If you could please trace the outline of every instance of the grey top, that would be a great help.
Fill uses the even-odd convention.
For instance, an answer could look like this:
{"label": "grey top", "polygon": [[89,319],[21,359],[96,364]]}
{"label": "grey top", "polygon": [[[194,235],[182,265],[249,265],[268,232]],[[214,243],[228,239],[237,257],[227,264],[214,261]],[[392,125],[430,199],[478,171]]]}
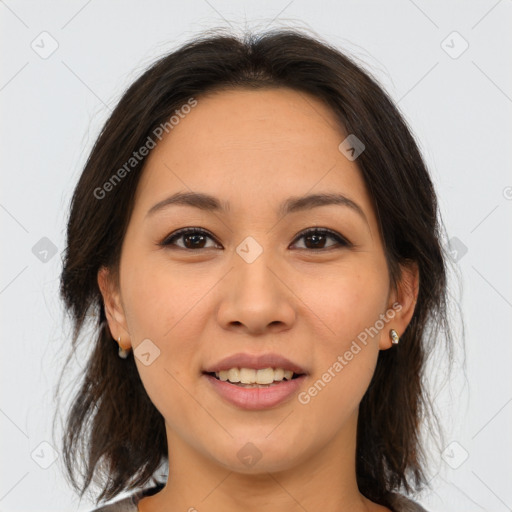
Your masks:
{"label": "grey top", "polygon": [[[163,488],[163,484],[143,490],[140,490],[125,498],[93,510],[92,512],[138,512],[137,504],[143,497],[155,494]],[[398,493],[392,493],[390,496],[390,506],[393,512],[429,512],[419,504],[407,497]]]}

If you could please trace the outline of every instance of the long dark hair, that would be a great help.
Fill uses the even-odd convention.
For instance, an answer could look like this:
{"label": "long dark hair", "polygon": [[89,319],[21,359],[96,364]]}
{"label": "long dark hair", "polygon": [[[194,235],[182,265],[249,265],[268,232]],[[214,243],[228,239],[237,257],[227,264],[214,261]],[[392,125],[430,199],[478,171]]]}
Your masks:
{"label": "long dark hair", "polygon": [[452,345],[447,310],[447,260],[442,244],[442,227],[434,188],[418,147],[402,115],[374,78],[353,60],[325,42],[296,30],[286,29],[237,37],[226,33],[206,33],[158,60],[129,87],[105,124],[89,156],[71,200],[60,292],[73,324],[72,355],[84,343],[80,338],[88,324],[93,325],[84,342],[91,348],[80,385],[67,416],[63,439],[64,460],[70,483],[83,495],[93,480],[103,489],[96,502],[112,499],[121,492],[145,486],[168,455],[164,419],[149,398],[143,386],[132,355],[126,360],[118,358],[116,342],[111,338],[97,281],[98,269],[104,265],[117,272],[121,247],[134,202],[134,196],[145,158],[135,164],[119,183],[110,181],[107,197],[99,198],[97,193],[146,141],[158,126],[166,123],[175,112],[192,98],[200,102],[201,95],[217,89],[283,87],[310,94],[328,104],[347,133],[355,134],[366,146],[356,161],[373,200],[384,244],[391,282],[395,285],[400,277],[399,263],[417,262],[421,281],[414,314],[398,345],[379,353],[376,371],[360,405],[356,457],[357,481],[361,494],[385,506],[390,492],[397,490],[418,491],[424,486],[426,457],[420,434],[422,422],[439,425],[425,382],[426,357],[443,338],[452,362]]}

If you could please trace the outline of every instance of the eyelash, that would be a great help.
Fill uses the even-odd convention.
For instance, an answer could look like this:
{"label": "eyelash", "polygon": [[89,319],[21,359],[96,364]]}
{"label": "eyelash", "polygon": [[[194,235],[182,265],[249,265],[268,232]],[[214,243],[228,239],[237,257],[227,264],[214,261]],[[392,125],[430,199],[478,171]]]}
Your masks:
{"label": "eyelash", "polygon": [[[299,250],[306,250],[316,252],[326,251],[332,249],[347,247],[352,247],[353,244],[336,232],[325,228],[310,228],[299,233],[294,240],[295,243],[302,238],[313,234],[331,237],[337,241],[337,246],[335,245],[326,248],[314,249],[302,248]],[[165,238],[157,245],[169,248],[172,247],[188,251],[196,252],[202,250],[209,249],[211,248],[206,248],[192,249],[184,247],[180,247],[173,243],[174,240],[181,238],[187,235],[197,234],[209,237],[217,243],[212,235],[202,228],[183,228]]]}

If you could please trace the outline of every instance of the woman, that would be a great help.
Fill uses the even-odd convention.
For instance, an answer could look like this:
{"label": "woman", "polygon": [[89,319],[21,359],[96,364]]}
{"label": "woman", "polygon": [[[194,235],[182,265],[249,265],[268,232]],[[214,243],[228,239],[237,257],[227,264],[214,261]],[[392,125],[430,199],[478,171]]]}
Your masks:
{"label": "woman", "polygon": [[[71,205],[60,291],[74,322],[74,350],[91,310],[96,334],[81,386],[68,417],[63,452],[71,483],[83,494],[93,481],[103,486],[96,503],[137,488],[131,495],[96,510],[113,511],[232,510],[419,511],[426,510],[405,495],[425,485],[425,456],[420,436],[421,423],[435,417],[423,380],[426,359],[443,330],[451,352],[446,311],[446,262],[440,242],[440,224],[434,187],[416,144],[401,115],[375,80],[337,49],[297,31],[281,30],[258,36],[205,35],[160,59],[126,91],[98,138],[76,188]],[[169,463],[166,483],[154,478],[159,465]],[[76,461],[84,458],[80,483],[76,478]]]}

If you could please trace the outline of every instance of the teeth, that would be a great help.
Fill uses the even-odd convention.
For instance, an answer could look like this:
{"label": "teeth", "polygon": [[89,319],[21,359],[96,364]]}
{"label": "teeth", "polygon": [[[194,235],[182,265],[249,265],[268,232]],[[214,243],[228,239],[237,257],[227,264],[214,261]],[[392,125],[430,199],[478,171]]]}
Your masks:
{"label": "teeth", "polygon": [[246,368],[230,368],[232,369],[215,372],[216,377],[223,381],[228,381],[233,383],[250,384],[270,384],[274,382],[278,382],[284,379],[291,380],[293,375],[293,371],[280,368],[267,368],[258,370]]}
{"label": "teeth", "polygon": [[[274,370],[274,380],[279,381],[283,380],[285,373],[284,369],[278,368]],[[287,376],[289,372],[290,373],[292,374],[286,379],[290,380],[292,375],[293,375],[293,372],[288,371]]]}
{"label": "teeth", "polygon": [[225,373],[226,375],[225,379],[222,380],[228,380],[233,383],[240,382],[240,373],[238,369],[239,368],[232,368],[229,370],[221,373]]}

